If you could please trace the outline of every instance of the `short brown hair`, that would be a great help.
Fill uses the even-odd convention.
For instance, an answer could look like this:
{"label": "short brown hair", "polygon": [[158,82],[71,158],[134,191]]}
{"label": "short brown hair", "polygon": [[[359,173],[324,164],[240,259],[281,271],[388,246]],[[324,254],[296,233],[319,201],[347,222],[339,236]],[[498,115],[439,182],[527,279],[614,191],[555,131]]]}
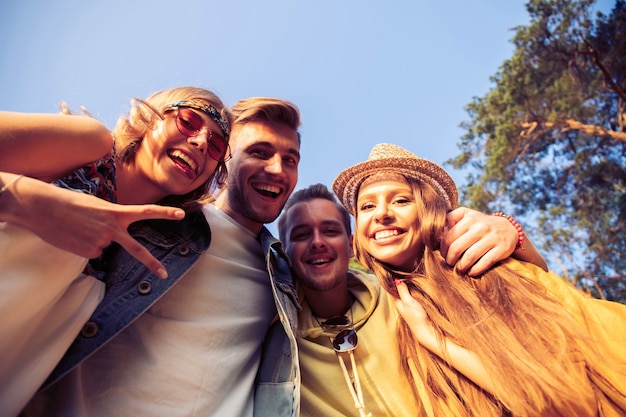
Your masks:
{"label": "short brown hair", "polygon": [[299,144],[301,139],[298,129],[301,123],[299,108],[292,102],[282,99],[266,97],[252,97],[238,101],[232,106],[231,111],[233,119],[232,126],[240,125],[256,121],[264,121],[284,124],[297,132]]}
{"label": "short brown hair", "polygon": [[323,184],[319,183],[309,186],[294,193],[285,204],[282,215],[278,218],[277,226],[279,234],[279,238],[282,242],[286,242],[286,219],[290,208],[296,204],[316,199],[324,199],[334,203],[341,215],[342,221],[347,235],[350,237],[352,233],[350,215],[346,209],[340,204],[333,193]]}

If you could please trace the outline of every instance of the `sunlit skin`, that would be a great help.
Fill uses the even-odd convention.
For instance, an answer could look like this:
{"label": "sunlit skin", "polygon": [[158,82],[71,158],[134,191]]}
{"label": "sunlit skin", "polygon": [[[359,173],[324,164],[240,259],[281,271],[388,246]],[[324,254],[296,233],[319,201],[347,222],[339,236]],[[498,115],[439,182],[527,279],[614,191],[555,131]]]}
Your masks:
{"label": "sunlit skin", "polygon": [[230,141],[232,158],[228,163],[229,173],[225,195],[216,203],[222,210],[254,233],[259,233],[263,224],[272,222],[278,217],[286,201],[292,192],[298,180],[298,165],[300,160],[299,143],[297,131],[284,124],[257,121],[233,126]]}
{"label": "sunlit skin", "polygon": [[424,248],[416,229],[419,222],[418,210],[412,188],[407,182],[399,180],[380,180],[365,185],[359,190],[356,208],[356,237],[364,249],[374,257],[403,271],[410,272],[414,270],[416,255]]}
{"label": "sunlit skin", "polygon": [[207,141],[212,132],[221,132],[216,123],[207,115],[200,111],[192,110],[203,119],[203,127],[197,136],[187,137],[180,132],[176,126],[175,111],[165,112],[163,120],[157,120],[155,129],[148,131],[139,146],[133,161],[127,164],[125,168],[130,172],[137,174],[133,177],[132,184],[128,183],[126,175],[118,175],[117,179],[119,199],[128,204],[139,204],[157,201],[169,195],[183,195],[199,187],[209,179],[216,169],[218,162],[209,156],[207,150],[208,145]]}
{"label": "sunlit skin", "polygon": [[348,268],[350,259],[353,255],[351,238],[343,223],[343,218],[337,206],[327,199],[318,198],[301,202],[294,205],[284,214],[286,234],[285,249],[292,263],[292,269],[299,284],[304,292],[305,298],[317,316],[327,318],[343,314],[349,308],[350,302],[348,295],[346,272]]}
{"label": "sunlit skin", "polygon": [[350,237],[343,224],[341,215],[335,204],[325,199],[314,199],[293,205],[288,211],[286,220],[287,240],[284,244],[288,255],[292,262],[293,269],[301,284],[312,289],[323,291],[336,287],[338,283],[345,282],[345,276],[352,253]]}

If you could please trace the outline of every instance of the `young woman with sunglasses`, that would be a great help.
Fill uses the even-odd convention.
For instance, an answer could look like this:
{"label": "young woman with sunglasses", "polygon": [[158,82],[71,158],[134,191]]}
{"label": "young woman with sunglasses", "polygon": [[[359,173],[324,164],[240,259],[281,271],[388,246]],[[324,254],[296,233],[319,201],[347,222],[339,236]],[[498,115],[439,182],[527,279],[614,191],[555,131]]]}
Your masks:
{"label": "young woman with sunglasses", "polygon": [[[126,227],[134,221],[148,219],[182,219],[184,212],[219,190],[226,180],[225,162],[229,157],[230,113],[214,93],[197,87],[181,87],[157,92],[145,100],[133,99],[129,114],[122,116],[112,132],[92,117],[73,115],[63,105],[61,114],[35,114],[0,112],[0,290],[3,294],[0,310],[7,319],[0,326],[0,406],[4,416],[16,415],[43,381],[88,319],[103,295],[103,284],[94,278],[86,267],[88,258],[96,258],[106,246],[115,241],[132,253],[160,278],[167,278],[167,270],[127,233]],[[85,210],[46,213],[36,197],[42,193],[52,193],[62,199],[80,200]],[[90,247],[81,248],[78,243],[90,240]]]}
{"label": "young woman with sunglasses", "polygon": [[[451,177],[440,167],[394,145],[380,144],[373,149],[368,160],[342,171],[333,183],[333,189],[344,205],[355,217],[355,251],[357,259],[376,274],[384,289],[396,299],[395,304],[402,318],[397,330],[402,368],[420,404],[420,416],[622,416],[626,414],[626,361],[622,355],[625,342],[626,305],[590,298],[555,275],[530,264],[508,259],[479,277],[468,277],[448,265],[440,254],[439,245],[446,226],[446,214],[457,206],[457,189]],[[520,230],[520,244],[525,243]]]}

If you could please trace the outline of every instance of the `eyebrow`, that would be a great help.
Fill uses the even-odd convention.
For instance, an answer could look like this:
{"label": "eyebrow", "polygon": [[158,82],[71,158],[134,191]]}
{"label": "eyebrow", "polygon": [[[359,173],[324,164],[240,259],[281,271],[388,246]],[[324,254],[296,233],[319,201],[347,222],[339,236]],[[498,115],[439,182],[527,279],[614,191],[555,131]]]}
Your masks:
{"label": "eyebrow", "polygon": [[[339,221],[335,220],[325,220],[327,221],[322,221],[321,224],[323,226],[333,226],[342,227],[343,223]],[[292,231],[301,228],[311,228],[313,227],[309,224],[311,223],[306,223],[302,222],[304,223],[299,223],[294,225],[291,229]]]}
{"label": "eyebrow", "polygon": [[[262,146],[274,149],[278,148],[272,143],[268,141],[258,141],[249,145],[248,148],[250,148],[256,146]],[[288,148],[287,153],[295,156],[299,159],[301,159],[300,152],[295,148]]]}

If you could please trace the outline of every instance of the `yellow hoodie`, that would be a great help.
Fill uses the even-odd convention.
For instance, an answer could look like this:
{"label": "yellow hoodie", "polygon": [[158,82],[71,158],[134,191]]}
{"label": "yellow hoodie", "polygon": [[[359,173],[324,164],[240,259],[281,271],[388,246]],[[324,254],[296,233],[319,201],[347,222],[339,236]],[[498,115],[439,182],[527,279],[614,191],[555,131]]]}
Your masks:
{"label": "yellow hoodie", "polygon": [[[363,393],[365,415],[370,412],[373,417],[388,416],[418,416],[418,408],[408,381],[401,370],[396,335],[396,324],[398,315],[388,293],[382,293],[377,279],[373,276],[358,270],[351,269],[348,274],[348,286],[354,300],[351,311],[347,311],[345,315],[351,318],[358,337],[358,345],[354,352],[355,361]],[[330,339],[336,334],[324,332],[318,320],[314,317],[308,304],[304,300],[299,319],[298,342],[302,378],[301,395],[301,417],[332,417],[359,416]],[[348,353],[342,353],[349,372],[352,374]]]}

